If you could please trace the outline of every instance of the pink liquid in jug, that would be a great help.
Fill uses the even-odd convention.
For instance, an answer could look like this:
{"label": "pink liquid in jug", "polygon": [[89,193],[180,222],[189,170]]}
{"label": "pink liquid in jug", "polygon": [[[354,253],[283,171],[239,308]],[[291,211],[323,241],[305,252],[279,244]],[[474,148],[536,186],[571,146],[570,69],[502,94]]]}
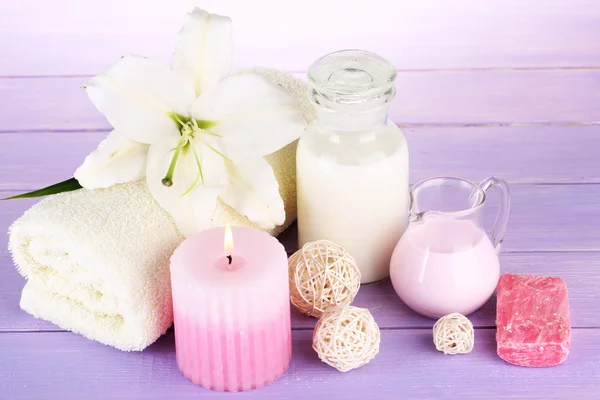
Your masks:
{"label": "pink liquid in jug", "polygon": [[486,233],[469,220],[429,219],[424,221],[411,224],[396,247],[391,260],[391,278],[396,292],[407,305],[420,314],[433,318],[438,318],[453,312],[458,312],[467,315],[477,310],[491,297],[498,283],[500,271],[498,257],[495,249]]}

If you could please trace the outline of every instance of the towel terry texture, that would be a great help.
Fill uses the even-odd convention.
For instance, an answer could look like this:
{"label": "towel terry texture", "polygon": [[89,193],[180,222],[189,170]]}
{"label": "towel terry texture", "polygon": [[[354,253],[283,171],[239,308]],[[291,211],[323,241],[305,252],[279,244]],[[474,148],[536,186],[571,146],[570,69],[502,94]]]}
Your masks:
{"label": "towel terry texture", "polygon": [[[32,315],[89,338],[125,351],[144,349],[164,333],[173,322],[169,264],[171,254],[184,238],[178,231],[169,215],[154,201],[144,181],[115,185],[111,188],[90,191],[84,189],[52,196],[37,203],[13,224],[10,231],[9,247],[19,272],[28,279],[21,296],[21,308]],[[268,232],[276,236],[296,219],[295,158],[297,141],[276,152],[265,157],[273,168],[286,209],[286,223]],[[307,98],[305,84],[281,72],[267,69],[253,69],[240,72],[261,74],[268,80],[283,87],[298,98],[300,107],[308,123],[314,119],[314,111]],[[220,226],[227,224],[258,227],[219,200],[213,219],[213,225]]]}

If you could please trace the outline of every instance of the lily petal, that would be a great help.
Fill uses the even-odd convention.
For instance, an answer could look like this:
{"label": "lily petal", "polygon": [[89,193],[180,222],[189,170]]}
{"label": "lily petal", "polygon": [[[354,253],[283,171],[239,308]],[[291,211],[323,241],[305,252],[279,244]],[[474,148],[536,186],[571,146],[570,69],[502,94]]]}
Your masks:
{"label": "lily petal", "polygon": [[[163,142],[151,145],[149,150],[146,177],[148,186],[151,193],[160,206],[170,213],[183,236],[189,236],[213,226],[211,220],[215,210],[218,196],[227,181],[225,161],[198,141],[193,141],[179,154],[172,178],[172,186],[166,187],[162,182],[172,161],[177,141]],[[201,164],[205,184],[199,175],[198,164],[194,152],[195,151]]]}
{"label": "lily petal", "polygon": [[272,153],[284,147],[301,136],[306,126],[306,122],[299,109],[297,100],[280,87],[265,80],[262,76],[255,74],[246,74],[227,78],[220,82],[214,89],[204,93],[198,98],[192,108],[191,116],[199,120],[209,120],[216,124],[208,129],[222,136],[226,152],[232,159],[261,157]]}
{"label": "lily petal", "polygon": [[201,93],[213,87],[223,78],[229,74],[233,50],[232,23],[230,18],[210,13],[195,7],[194,10],[186,15],[184,25],[178,36],[176,47],[173,57],[173,68],[186,74],[192,85],[197,97]]}
{"label": "lily petal", "polygon": [[88,189],[93,189],[106,188],[119,183],[123,183],[140,179],[145,176],[148,145],[135,142],[122,135],[118,131],[114,130],[108,134],[107,138],[102,141],[95,150],[90,153],[85,159],[83,164],[75,171],[74,176],[82,187]]}
{"label": "lily petal", "polygon": [[220,196],[221,200],[243,215],[264,229],[271,229],[284,223],[286,215],[283,201],[279,192],[279,186],[272,169],[268,162],[262,158],[250,160],[245,160],[228,167],[230,181],[229,185],[224,189]]}
{"label": "lily petal", "polygon": [[143,143],[152,144],[170,137],[174,138],[179,136],[178,125],[169,117],[173,112],[187,117],[190,106],[194,103],[195,95],[184,76],[163,63],[140,57],[130,56],[125,56],[103,73],[92,78],[84,88],[97,109],[103,114],[115,129],[132,140]]}

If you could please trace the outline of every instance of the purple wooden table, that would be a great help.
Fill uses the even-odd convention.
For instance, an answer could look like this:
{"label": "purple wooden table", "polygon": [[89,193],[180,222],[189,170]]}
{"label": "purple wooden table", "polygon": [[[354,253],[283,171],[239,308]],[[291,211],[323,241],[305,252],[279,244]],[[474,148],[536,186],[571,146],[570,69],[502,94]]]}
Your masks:
{"label": "purple wooden table", "polygon": [[[469,0],[463,9],[437,10],[411,2],[394,2],[395,12],[376,14],[382,30],[372,24],[371,36],[353,35],[362,47],[380,46],[379,35],[394,48],[373,48],[389,55],[399,67],[398,97],[390,115],[403,127],[411,150],[411,182],[435,175],[452,175],[478,181],[491,174],[504,178],[512,185],[512,212],[501,258],[502,271],[561,276],[568,282],[573,328],[571,354],[565,363],[554,368],[530,369],[508,365],[495,354],[495,297],[471,317],[476,329],[474,351],[468,355],[446,356],[434,349],[431,331],[434,321],[415,315],[397,298],[389,282],[362,287],[354,304],[369,308],[381,329],[381,353],[365,367],[343,374],[320,362],[310,346],[314,320],[293,314],[293,363],[284,377],[265,389],[239,394],[216,393],[194,386],[177,371],[172,330],[143,352],[124,353],[63,330],[47,322],[35,319],[18,308],[23,283],[6,249],[6,236],[0,245],[0,400],[27,399],[121,399],[224,398],[399,399],[482,398],[600,399],[600,51],[600,23],[595,0],[554,1],[552,7],[538,8],[513,0],[485,3]],[[123,53],[138,53],[166,60],[173,44],[166,33],[178,28],[182,10],[168,11],[152,2],[106,0],[115,6],[79,13],[71,0],[56,0],[73,14],[54,13],[54,20],[23,5],[32,2],[7,0],[0,5],[0,54],[9,54],[0,61],[0,198],[69,178],[74,170],[111,128],[78,87]],[[318,23],[292,58],[283,51],[289,43],[297,43],[296,30],[303,17],[288,21],[295,28],[275,36],[252,28],[261,25],[245,2],[235,1],[238,10],[241,53],[251,65],[257,53],[270,65],[301,72],[317,51],[350,45],[334,38],[324,44]],[[36,201],[0,202],[0,232],[7,232],[8,225]],[[289,252],[295,251],[295,227],[281,236]],[[130,29],[130,17],[142,13],[134,34]],[[253,48],[262,40],[277,51]],[[396,29],[398,43],[389,41],[389,30]],[[500,28],[484,33],[479,27],[489,25]],[[73,50],[84,38],[88,46]],[[412,33],[430,31],[430,36]]]}

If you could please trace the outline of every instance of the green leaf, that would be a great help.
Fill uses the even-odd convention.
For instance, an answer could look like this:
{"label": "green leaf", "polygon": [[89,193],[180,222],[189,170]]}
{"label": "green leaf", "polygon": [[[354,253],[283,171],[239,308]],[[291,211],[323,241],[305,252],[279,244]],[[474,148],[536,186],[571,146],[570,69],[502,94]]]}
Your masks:
{"label": "green leaf", "polygon": [[70,179],[63,181],[41,189],[7,198],[1,200],[6,200],[28,198],[34,198],[66,192],[77,190],[83,188],[75,178],[70,178]]}

